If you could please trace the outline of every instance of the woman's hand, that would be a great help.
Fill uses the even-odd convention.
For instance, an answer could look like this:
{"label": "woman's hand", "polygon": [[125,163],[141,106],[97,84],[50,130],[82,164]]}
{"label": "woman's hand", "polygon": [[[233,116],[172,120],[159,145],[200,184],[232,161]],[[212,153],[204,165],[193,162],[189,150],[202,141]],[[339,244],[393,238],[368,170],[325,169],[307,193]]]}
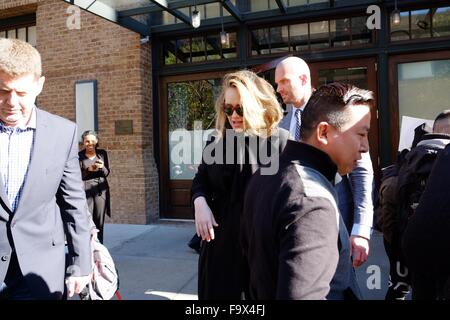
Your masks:
{"label": "woman's hand", "polygon": [[101,169],[105,166],[104,165],[103,161],[99,159],[99,161],[98,159],[95,163],[97,170],[100,169]]}
{"label": "woman's hand", "polygon": [[201,196],[195,199],[194,203],[195,213],[195,219],[196,231],[197,235],[208,242],[215,239],[214,231],[214,227],[217,227],[218,225],[214,218],[213,214],[204,197]]}

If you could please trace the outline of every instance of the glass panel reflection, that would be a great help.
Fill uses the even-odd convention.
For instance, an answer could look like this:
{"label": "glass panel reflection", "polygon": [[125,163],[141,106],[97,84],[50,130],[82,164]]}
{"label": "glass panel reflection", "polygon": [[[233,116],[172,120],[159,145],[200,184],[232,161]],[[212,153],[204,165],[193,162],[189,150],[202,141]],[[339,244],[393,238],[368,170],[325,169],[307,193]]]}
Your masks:
{"label": "glass panel reflection", "polygon": [[447,7],[443,8],[438,8],[435,12],[433,16],[433,24],[432,22],[433,28],[433,37],[438,37],[449,36],[450,34],[450,7]]}
{"label": "glass panel reflection", "polygon": [[281,27],[271,27],[270,29],[271,49],[271,53],[288,52],[289,50],[289,41],[288,26],[283,26]]}
{"label": "glass panel reflection", "polygon": [[411,39],[426,38],[431,37],[431,27],[430,14],[430,10],[417,10],[415,11],[411,11]]}
{"label": "glass panel reflection", "polygon": [[345,68],[327,69],[319,70],[318,75],[318,84],[321,85],[328,84],[334,82],[338,82],[349,83],[354,85],[360,88],[368,89],[367,72],[367,67],[356,67],[352,68]]}
{"label": "glass panel reflection", "polygon": [[321,21],[319,22],[314,22],[309,24],[310,26],[310,38],[311,48],[321,49],[322,48],[328,48],[329,46],[329,21]]}
{"label": "glass panel reflection", "polygon": [[409,40],[410,38],[409,25],[409,11],[405,11],[407,12],[400,12],[401,21],[400,19],[400,25],[396,26],[392,24],[392,20],[390,25],[391,35],[391,41]]}
{"label": "glass panel reflection", "polygon": [[439,113],[445,109],[449,109],[450,93],[450,60],[436,60],[432,61],[427,61],[398,64],[398,82],[399,104],[399,116],[400,124],[403,115],[420,118],[433,120]]}
{"label": "glass panel reflection", "polygon": [[191,180],[195,175],[198,165],[201,161],[202,151],[206,143],[206,139],[213,130],[215,125],[215,115],[214,104],[220,88],[220,79],[213,79],[209,80],[203,80],[173,83],[169,83],[167,88],[168,92],[168,99],[167,103],[168,107],[169,131],[169,157],[170,179],[175,180]]}

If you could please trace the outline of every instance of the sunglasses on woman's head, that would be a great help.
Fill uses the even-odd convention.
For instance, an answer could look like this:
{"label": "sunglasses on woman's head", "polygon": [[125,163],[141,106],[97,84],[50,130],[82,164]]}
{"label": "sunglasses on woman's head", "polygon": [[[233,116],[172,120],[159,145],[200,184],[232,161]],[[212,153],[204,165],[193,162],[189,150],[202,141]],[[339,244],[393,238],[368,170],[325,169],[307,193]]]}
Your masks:
{"label": "sunglasses on woman's head", "polygon": [[232,116],[233,112],[236,111],[236,112],[239,116],[243,117],[243,107],[240,105],[239,105],[234,106],[226,104],[228,105],[224,105],[223,112],[228,116]]}

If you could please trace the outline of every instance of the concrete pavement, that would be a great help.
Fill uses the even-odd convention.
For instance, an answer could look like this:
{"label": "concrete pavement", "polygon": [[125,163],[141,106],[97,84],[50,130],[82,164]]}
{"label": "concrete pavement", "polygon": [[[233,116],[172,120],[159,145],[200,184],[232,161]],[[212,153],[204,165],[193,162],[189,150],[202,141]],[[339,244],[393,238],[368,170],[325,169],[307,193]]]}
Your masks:
{"label": "concrete pavement", "polygon": [[[166,222],[162,221],[156,224],[148,225],[106,224],[104,234],[105,244],[109,249],[116,263],[120,278],[120,292],[123,300],[197,300],[197,265],[198,255],[186,245],[194,233],[195,228],[193,222]],[[371,242],[371,250],[368,261],[364,265],[357,269],[357,276],[364,299],[373,300],[383,300],[387,289],[389,264],[384,250],[381,233],[374,232]]]}

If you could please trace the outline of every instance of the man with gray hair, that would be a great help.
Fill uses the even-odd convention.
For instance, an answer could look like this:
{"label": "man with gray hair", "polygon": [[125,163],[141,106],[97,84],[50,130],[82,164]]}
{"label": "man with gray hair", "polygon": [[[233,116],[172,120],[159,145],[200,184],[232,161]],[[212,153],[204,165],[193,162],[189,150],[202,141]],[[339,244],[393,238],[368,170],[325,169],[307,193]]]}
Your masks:
{"label": "man with gray hair", "polygon": [[78,136],[75,123],[43,111],[35,106],[35,99],[42,91],[45,79],[42,75],[41,58],[39,52],[29,44],[20,40],[2,38],[0,42],[0,227],[0,299],[24,300],[37,299],[63,299],[66,264],[65,241],[67,241],[69,264],[66,281],[68,296],[80,292],[89,281],[92,268],[90,245],[90,220],[78,160]]}

